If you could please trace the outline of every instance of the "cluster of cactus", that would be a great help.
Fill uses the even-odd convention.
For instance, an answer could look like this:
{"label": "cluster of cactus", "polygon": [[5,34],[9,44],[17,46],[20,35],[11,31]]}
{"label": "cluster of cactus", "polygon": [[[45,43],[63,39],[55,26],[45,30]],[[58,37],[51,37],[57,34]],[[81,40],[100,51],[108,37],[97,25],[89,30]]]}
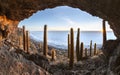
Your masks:
{"label": "cluster of cactus", "polygon": [[103,47],[105,43],[107,38],[106,33],[106,29],[105,20],[103,20]]}
{"label": "cluster of cactus", "polygon": [[45,25],[44,28],[44,36],[43,41],[44,39],[43,46],[43,55],[46,56],[47,56],[48,51],[47,40],[47,25]]}
{"label": "cluster of cactus", "polygon": [[[94,45],[94,50],[93,54],[96,55],[97,54],[97,50],[96,43]],[[90,56],[92,56],[92,40],[90,43]],[[87,54],[87,48],[85,48],[85,57],[89,56]]]}
{"label": "cluster of cactus", "polygon": [[69,66],[72,70],[74,63],[74,32],[72,27],[70,30],[70,40],[71,44],[70,49],[70,57],[68,58],[70,58],[69,62]]}
{"label": "cluster of cactus", "polygon": [[81,48],[80,45],[80,28],[78,28],[77,33],[76,46],[76,55],[77,61],[78,61],[83,59],[83,55],[84,45],[82,41],[81,43]]}
{"label": "cluster of cactus", "polygon": [[29,39],[29,32],[25,30],[25,26],[23,26],[23,47],[24,51],[28,53],[29,51],[28,52],[29,48],[29,42],[30,44]]}
{"label": "cluster of cactus", "polygon": [[[80,39],[80,28],[79,27],[77,32],[77,39],[76,39],[76,58],[77,58],[77,61],[82,60],[83,59],[83,52],[85,55],[84,55],[85,57],[88,57],[88,52],[87,52],[88,51],[86,47],[84,51],[84,43],[83,42],[81,42],[81,47],[80,47],[80,40],[79,39]],[[90,50],[89,50],[90,52],[89,52],[89,56],[92,56],[92,40],[90,41]],[[96,43],[94,44],[94,55],[96,55],[96,53],[97,51],[96,51]],[[69,48],[68,48],[69,49]],[[84,52],[85,51],[85,52]]]}
{"label": "cluster of cactus", "polygon": [[78,62],[80,59],[80,55],[79,57],[80,53],[79,55],[80,51],[79,53],[80,49],[80,46],[79,48],[80,43],[78,42],[80,42],[79,37],[80,39],[80,29],[79,27],[77,33],[76,46],[76,57]]}

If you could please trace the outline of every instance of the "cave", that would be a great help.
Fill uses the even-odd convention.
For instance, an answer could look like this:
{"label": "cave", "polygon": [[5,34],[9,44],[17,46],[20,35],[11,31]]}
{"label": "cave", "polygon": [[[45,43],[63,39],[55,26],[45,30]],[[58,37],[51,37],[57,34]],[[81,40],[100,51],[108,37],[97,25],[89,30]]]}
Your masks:
{"label": "cave", "polygon": [[19,22],[27,18],[28,18],[38,11],[41,11],[49,8],[53,8],[59,6],[69,6],[74,8],[78,8],[92,15],[92,16],[96,16],[105,20],[108,21],[109,24],[111,29],[112,29],[114,33],[117,38],[117,40],[111,40],[106,42],[104,52],[106,56],[108,51],[109,53],[109,55],[107,61],[109,65],[108,68],[108,75],[117,75],[116,72],[116,70],[119,74],[118,70],[120,69],[120,64],[118,63],[120,59],[119,57],[120,55],[119,45],[120,41],[120,25],[120,8],[120,0],[87,0],[0,0],[0,41],[5,38],[7,38],[10,34],[14,33],[18,26]]}
{"label": "cave", "polygon": [[[1,17],[0,15],[1,21],[0,19],[0,24],[4,25],[3,27],[7,25],[9,25],[9,30],[15,29],[16,26],[17,28],[18,23],[23,20],[33,15],[33,13],[36,13],[37,11],[41,11],[48,8],[53,8],[57,6],[63,6],[65,5],[70,6],[74,8],[78,8],[84,11],[89,13],[94,16],[97,16],[107,21],[110,25],[110,26],[114,33],[118,40],[120,37],[120,32],[119,27],[120,21],[119,23],[120,18],[119,11],[120,13],[119,5],[120,1],[118,0],[114,1],[110,0],[103,1],[105,0],[100,1],[102,0],[94,0],[96,1],[91,0],[87,1],[89,0],[65,0],[67,1],[61,0],[43,0],[45,1],[39,0],[34,1],[32,0],[28,0],[22,1],[24,0],[20,1],[15,0],[11,1],[7,0],[2,1],[2,0],[0,2],[0,13]],[[2,30],[4,30],[3,28]]]}

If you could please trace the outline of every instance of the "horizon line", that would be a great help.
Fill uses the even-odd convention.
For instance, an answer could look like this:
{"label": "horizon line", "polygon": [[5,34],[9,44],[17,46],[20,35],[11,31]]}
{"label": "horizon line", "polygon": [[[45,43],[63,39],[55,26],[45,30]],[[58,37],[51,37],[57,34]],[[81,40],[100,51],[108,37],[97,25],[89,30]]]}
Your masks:
{"label": "horizon line", "polygon": [[[94,32],[103,32],[99,30],[92,30],[94,31],[90,30],[81,30],[81,31]],[[70,31],[68,30],[46,30],[49,31]],[[32,31],[44,31],[42,30],[29,30]],[[111,30],[107,30],[107,32],[114,32]],[[76,29],[75,31],[77,31]]]}

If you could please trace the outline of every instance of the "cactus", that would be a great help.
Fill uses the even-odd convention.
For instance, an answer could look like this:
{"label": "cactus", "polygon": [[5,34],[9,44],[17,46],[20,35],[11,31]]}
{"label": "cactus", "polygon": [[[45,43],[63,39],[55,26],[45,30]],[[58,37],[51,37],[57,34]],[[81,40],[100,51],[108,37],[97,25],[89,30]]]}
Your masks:
{"label": "cactus", "polygon": [[48,49],[47,42],[47,25],[45,25],[44,28],[44,37],[43,41],[44,39],[43,46],[43,55],[47,56]]}
{"label": "cactus", "polygon": [[55,49],[52,49],[51,51],[52,55],[52,59],[50,60],[54,61],[55,60],[55,56],[56,54]]}
{"label": "cactus", "polygon": [[22,38],[23,37],[19,36],[19,46],[21,49],[22,45]]}
{"label": "cactus", "polygon": [[42,44],[40,42],[39,46],[40,50],[42,48]]}
{"label": "cactus", "polygon": [[25,52],[26,50],[26,42],[24,41],[26,41],[25,37],[26,39],[26,35],[25,26],[23,26],[23,48]]}
{"label": "cactus", "polygon": [[94,45],[94,55],[96,55],[96,42]]}
{"label": "cactus", "polygon": [[70,35],[68,33],[68,58],[70,58]]}
{"label": "cactus", "polygon": [[85,57],[87,57],[87,48],[85,48]]}
{"label": "cactus", "polygon": [[28,54],[29,52],[29,33],[30,32],[26,31],[26,50]]}
{"label": "cactus", "polygon": [[80,60],[79,55],[80,48],[79,47],[80,43],[79,45],[80,39],[79,41],[80,33],[80,29],[79,27],[77,33],[76,46],[76,57],[78,62]]}
{"label": "cactus", "polygon": [[70,30],[70,39],[71,43],[70,52],[70,57],[69,66],[72,70],[74,63],[74,32],[72,27]]}
{"label": "cactus", "polygon": [[0,48],[2,44],[2,33],[0,31]]}
{"label": "cactus", "polygon": [[80,60],[82,60],[83,56],[84,45],[82,41],[81,44],[81,48],[79,53],[80,55]]}
{"label": "cactus", "polygon": [[90,56],[92,56],[92,39],[90,42]]}
{"label": "cactus", "polygon": [[106,33],[106,29],[105,20],[103,20],[103,47],[105,43],[107,38]]}

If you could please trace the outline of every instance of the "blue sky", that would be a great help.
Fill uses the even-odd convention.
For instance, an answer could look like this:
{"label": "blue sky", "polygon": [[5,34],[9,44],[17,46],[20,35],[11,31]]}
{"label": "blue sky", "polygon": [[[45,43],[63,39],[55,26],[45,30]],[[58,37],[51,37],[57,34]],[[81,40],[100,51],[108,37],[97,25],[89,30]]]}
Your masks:
{"label": "blue sky", "polygon": [[[54,8],[50,9],[46,9],[41,11],[38,11],[38,12],[34,14],[30,17],[29,18],[24,20],[19,23],[19,27],[23,27],[21,26],[25,25],[27,30],[34,31],[42,31],[45,24],[49,25],[48,26],[48,30],[51,31],[59,31],[70,30],[71,26],[72,28],[73,26],[74,30],[78,30],[76,29],[79,28],[83,31],[101,31],[102,29],[102,19],[99,18],[91,15],[85,12],[80,10],[81,9],[75,8],[74,8],[66,6],[61,6],[59,7]],[[107,25],[107,30],[109,31],[111,30],[108,24]]]}

